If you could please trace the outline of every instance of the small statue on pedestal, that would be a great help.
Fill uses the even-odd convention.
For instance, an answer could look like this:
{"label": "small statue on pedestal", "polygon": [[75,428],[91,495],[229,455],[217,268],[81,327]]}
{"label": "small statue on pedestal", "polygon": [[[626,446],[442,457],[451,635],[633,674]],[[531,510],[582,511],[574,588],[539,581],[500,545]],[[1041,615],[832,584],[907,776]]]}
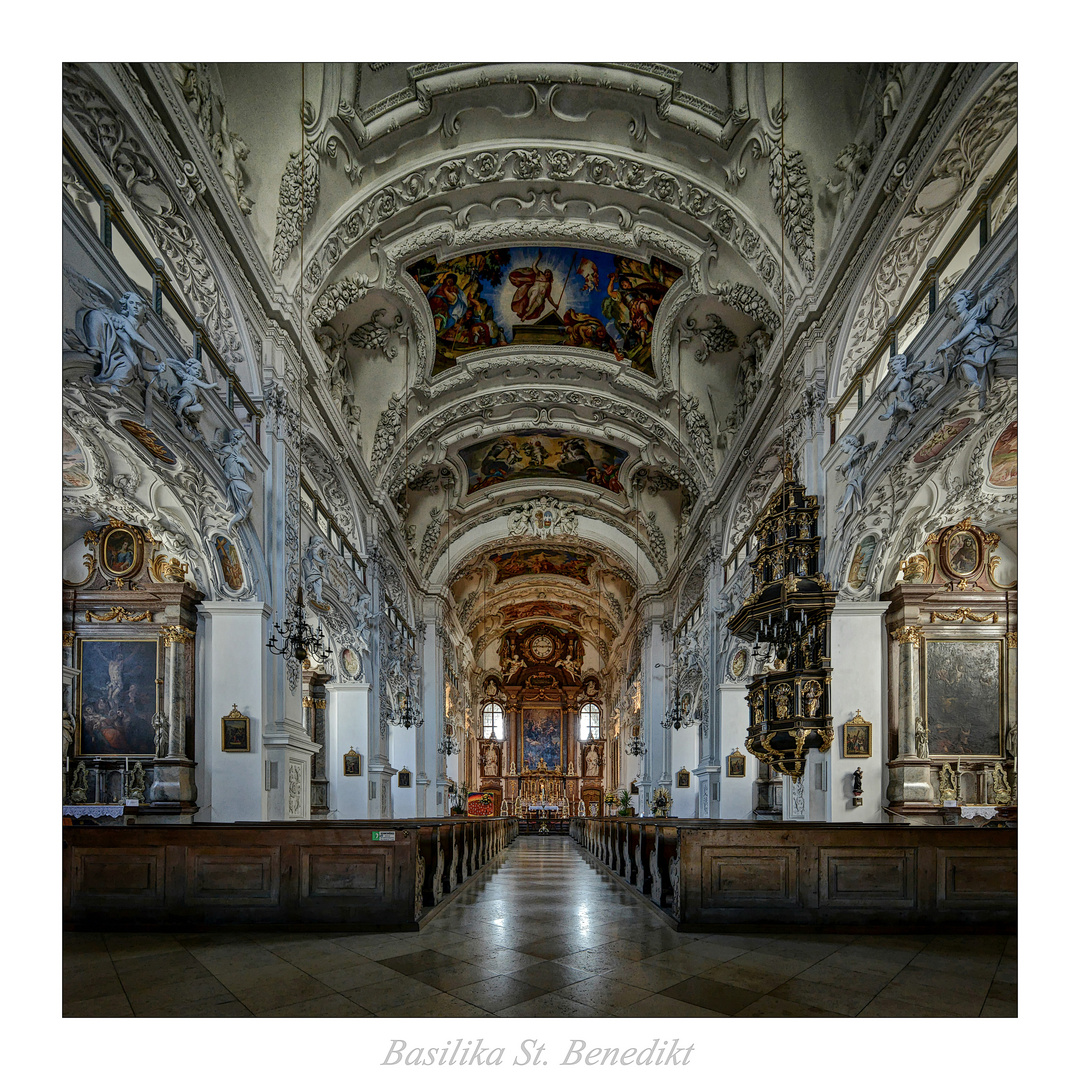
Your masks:
{"label": "small statue on pedestal", "polygon": [[141,762],[136,761],[128,775],[128,797],[136,799],[141,803],[145,801],[146,785],[147,782],[145,770]]}
{"label": "small statue on pedestal", "polygon": [[863,772],[861,768],[857,768],[854,772],[853,777],[853,805],[857,807],[861,806],[863,802],[863,789],[862,784]]}
{"label": "small statue on pedestal", "polygon": [[929,759],[928,726],[926,721],[921,716],[916,716],[915,721],[915,753],[917,758],[922,759]]}
{"label": "small statue on pedestal", "polygon": [[993,785],[992,802],[997,805],[1007,805],[1012,802],[1013,794],[1010,789],[1004,766],[1001,762],[996,762],[993,768]]}
{"label": "small statue on pedestal", "polygon": [[155,758],[163,758],[168,755],[169,747],[169,725],[168,718],[163,712],[159,711],[152,718],[154,733]]}
{"label": "small statue on pedestal", "polygon": [[71,783],[69,798],[72,804],[81,804],[87,802],[89,782],[86,763],[80,760],[75,768]]}
{"label": "small statue on pedestal", "polygon": [[942,767],[939,776],[939,802],[956,801],[958,796],[958,776],[947,761]]}

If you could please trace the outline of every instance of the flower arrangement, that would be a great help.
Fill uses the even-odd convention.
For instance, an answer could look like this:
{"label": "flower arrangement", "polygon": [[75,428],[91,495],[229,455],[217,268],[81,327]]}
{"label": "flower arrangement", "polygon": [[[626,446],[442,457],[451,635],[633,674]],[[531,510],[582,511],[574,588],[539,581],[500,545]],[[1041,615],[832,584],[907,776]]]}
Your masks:
{"label": "flower arrangement", "polygon": [[604,804],[610,807],[614,806],[619,802],[617,790],[612,789],[604,794]]}
{"label": "flower arrangement", "polygon": [[668,814],[672,805],[672,798],[669,789],[665,787],[658,787],[651,795],[650,805],[655,817],[666,817]]}

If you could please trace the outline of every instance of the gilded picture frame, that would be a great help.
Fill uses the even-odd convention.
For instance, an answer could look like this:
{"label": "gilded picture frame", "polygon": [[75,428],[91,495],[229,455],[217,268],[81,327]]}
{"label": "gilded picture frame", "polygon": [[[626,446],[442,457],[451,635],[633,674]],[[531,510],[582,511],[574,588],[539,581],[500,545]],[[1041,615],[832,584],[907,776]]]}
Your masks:
{"label": "gilded picture frame", "polygon": [[842,725],[842,757],[847,758],[870,758],[872,754],[872,725],[861,716],[861,712],[857,711],[855,716],[849,721]]}
{"label": "gilded picture frame", "polygon": [[949,576],[960,579],[965,579],[977,576],[982,567],[985,556],[981,539],[973,530],[960,528],[952,531],[942,540],[939,550],[943,568]]}
{"label": "gilded picture frame", "polygon": [[351,747],[349,752],[343,754],[343,776],[348,777],[358,777],[362,776],[362,756]]}
{"label": "gilded picture frame", "polygon": [[408,769],[401,769],[398,773],[398,788],[411,788],[412,774]]}
{"label": "gilded picture frame", "polygon": [[111,524],[102,530],[98,547],[98,562],[103,573],[114,579],[125,580],[138,574],[142,567],[145,552],[143,532],[125,524]]}
{"label": "gilded picture frame", "polygon": [[726,773],[727,777],[740,778],[746,777],[746,756],[736,749],[727,756],[726,763],[727,766]]}
{"label": "gilded picture frame", "polygon": [[684,768],[677,772],[676,777],[676,788],[690,788],[690,772]]}
{"label": "gilded picture frame", "polygon": [[235,705],[230,713],[222,718],[222,744],[221,748],[223,752],[250,752],[250,721],[248,717],[240,712]]}

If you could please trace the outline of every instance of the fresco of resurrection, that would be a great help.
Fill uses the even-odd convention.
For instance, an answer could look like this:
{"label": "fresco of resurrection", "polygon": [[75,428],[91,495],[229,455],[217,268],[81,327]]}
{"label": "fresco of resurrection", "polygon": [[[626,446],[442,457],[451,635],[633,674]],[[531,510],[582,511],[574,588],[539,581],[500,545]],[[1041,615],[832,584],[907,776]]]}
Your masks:
{"label": "fresco of resurrection", "polygon": [[436,339],[435,375],[453,366],[462,356],[477,350],[512,344],[587,348],[602,351],[653,378],[652,333],[657,310],[671,286],[682,276],[682,270],[654,257],[649,263],[592,249],[546,248],[496,248],[455,257],[443,263],[430,256],[407,268],[426,297],[433,317]]}

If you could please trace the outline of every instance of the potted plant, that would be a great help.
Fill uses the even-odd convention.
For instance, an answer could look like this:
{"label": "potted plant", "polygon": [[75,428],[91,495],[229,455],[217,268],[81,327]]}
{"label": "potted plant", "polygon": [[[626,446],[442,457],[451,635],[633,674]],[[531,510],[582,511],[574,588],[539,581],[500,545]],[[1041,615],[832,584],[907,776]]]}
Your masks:
{"label": "potted plant", "polygon": [[669,789],[665,787],[660,787],[654,790],[650,801],[650,805],[654,816],[658,818],[666,818],[669,814],[672,803],[672,798]]}
{"label": "potted plant", "polygon": [[631,797],[629,792],[625,788],[618,790],[617,797],[618,805],[617,816],[631,816],[633,812],[631,805]]}

